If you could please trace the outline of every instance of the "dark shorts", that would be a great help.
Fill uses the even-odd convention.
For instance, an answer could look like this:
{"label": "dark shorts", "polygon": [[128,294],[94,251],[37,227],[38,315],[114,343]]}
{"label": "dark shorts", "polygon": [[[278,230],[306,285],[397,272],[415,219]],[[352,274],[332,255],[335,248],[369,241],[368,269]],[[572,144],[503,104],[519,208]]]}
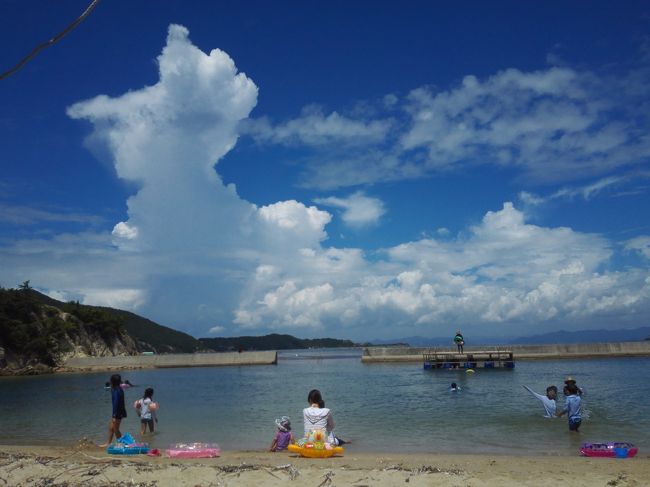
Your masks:
{"label": "dark shorts", "polygon": [[149,427],[150,431],[153,431],[154,427],[154,420],[152,419],[141,419],[141,424],[145,425]]}
{"label": "dark shorts", "polygon": [[579,428],[581,424],[581,420],[573,421],[575,420],[569,420],[569,430],[572,431],[578,431]]}
{"label": "dark shorts", "polygon": [[127,413],[125,408],[118,408],[116,411],[114,408],[113,412],[112,417],[116,419],[120,419],[120,420],[127,417]]}

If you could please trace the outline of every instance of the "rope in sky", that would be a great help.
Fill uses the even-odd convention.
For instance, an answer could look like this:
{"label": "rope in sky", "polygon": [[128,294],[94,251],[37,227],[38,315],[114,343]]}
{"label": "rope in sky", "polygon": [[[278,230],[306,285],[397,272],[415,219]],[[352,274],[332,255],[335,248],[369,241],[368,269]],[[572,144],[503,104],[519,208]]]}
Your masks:
{"label": "rope in sky", "polygon": [[42,50],[53,45],[64,37],[85,19],[94,9],[101,0],[93,0],[91,3],[81,15],[71,23],[61,32],[47,41],[40,44],[24,57],[12,68],[0,74],[0,80],[7,78],[19,70]]}

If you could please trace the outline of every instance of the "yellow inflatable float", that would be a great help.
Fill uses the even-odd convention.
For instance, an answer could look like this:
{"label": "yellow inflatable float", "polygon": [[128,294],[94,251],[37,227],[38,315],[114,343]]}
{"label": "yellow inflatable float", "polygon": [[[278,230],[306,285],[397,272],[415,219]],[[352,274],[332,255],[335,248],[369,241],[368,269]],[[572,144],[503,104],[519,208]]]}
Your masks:
{"label": "yellow inflatable float", "polygon": [[342,455],[344,452],[344,448],[337,446],[332,446],[327,440],[327,433],[321,430],[317,430],[315,431],[310,431],[307,437],[299,440],[296,444],[292,444],[288,445],[288,451],[309,458],[327,458],[336,455]]}

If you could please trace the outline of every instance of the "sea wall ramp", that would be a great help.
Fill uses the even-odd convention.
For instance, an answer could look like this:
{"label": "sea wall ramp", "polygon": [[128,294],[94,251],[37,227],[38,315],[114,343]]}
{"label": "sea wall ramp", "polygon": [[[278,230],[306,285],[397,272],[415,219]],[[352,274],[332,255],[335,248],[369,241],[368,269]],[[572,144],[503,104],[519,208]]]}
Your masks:
{"label": "sea wall ramp", "polygon": [[[650,340],[646,341],[572,344],[518,345],[511,345],[489,346],[490,349],[497,350],[512,351],[515,360],[574,359],[583,358],[616,357],[650,356]],[[399,362],[423,362],[423,354],[435,351],[441,352],[446,351],[452,352],[456,351],[456,347],[364,347],[361,362],[368,363]],[[483,350],[486,346],[464,346],[464,353]]]}
{"label": "sea wall ramp", "polygon": [[150,355],[124,356],[90,357],[78,357],[69,359],[64,365],[63,370],[96,370],[119,369],[156,368],[191,367],[233,366],[252,365],[271,365],[277,363],[277,351],[250,351],[248,352],[200,353],[190,354],[172,354]]}

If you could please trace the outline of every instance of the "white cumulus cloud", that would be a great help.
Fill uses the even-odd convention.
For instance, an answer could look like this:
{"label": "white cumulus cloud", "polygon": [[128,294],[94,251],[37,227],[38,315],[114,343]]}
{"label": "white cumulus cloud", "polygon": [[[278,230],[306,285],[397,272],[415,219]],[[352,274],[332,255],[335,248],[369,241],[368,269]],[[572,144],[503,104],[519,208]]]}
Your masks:
{"label": "white cumulus cloud", "polygon": [[313,199],[315,202],[322,205],[337,208],[342,210],[342,219],[348,225],[354,227],[360,227],[372,224],[376,224],[386,211],[383,202],[377,198],[367,196],[362,191],[357,191],[346,198],[336,197],[330,197]]}
{"label": "white cumulus cloud", "polygon": [[628,240],[625,244],[625,250],[637,252],[642,255],[647,259],[650,259],[650,236],[644,235]]}
{"label": "white cumulus cloud", "polygon": [[208,332],[209,334],[213,334],[218,335],[224,332],[225,331],[225,327],[218,325],[211,327]]}
{"label": "white cumulus cloud", "polygon": [[319,146],[333,143],[354,145],[371,143],[383,140],[391,125],[390,120],[375,120],[367,121],[351,118],[340,114],[335,111],[327,115],[324,114],[321,107],[312,105],[304,108],[300,117],[281,123],[273,125],[267,117],[249,121],[246,126],[247,132],[261,142],[269,142],[286,145],[297,144],[303,144]]}
{"label": "white cumulus cloud", "polygon": [[468,237],[444,240],[428,239],[405,243],[385,250],[385,259],[370,262],[357,250],[318,249],[303,253],[302,258],[283,264],[283,270],[252,286],[237,311],[236,322],[243,326],[280,328],[285,326],[324,327],[333,322],[352,330],[361,328],[379,333],[398,327],[431,331],[455,323],[471,323],[476,327],[519,324],[561,321],[564,328],[587,318],[596,319],[600,314],[648,312],[650,293],[648,271],[639,269],[624,273],[602,271],[612,252],[611,243],[598,235],[579,233],[567,228],[546,228],[526,223],[524,214],[507,202],[501,210],[488,212],[480,224],[470,228]]}
{"label": "white cumulus cloud", "polygon": [[[291,140],[314,150],[303,173],[303,186],[330,189],[387,181],[404,180],[482,165],[512,168],[527,181],[537,183],[566,183],[578,180],[600,178],[604,182],[616,170],[633,170],[647,165],[650,158],[650,138],[646,137],[650,116],[646,101],[649,94],[650,71],[641,67],[615,77],[564,66],[553,66],[542,70],[526,72],[511,67],[484,78],[467,74],[455,87],[440,90],[424,87],[415,88],[404,98],[388,95],[376,103],[375,121],[388,130],[372,130],[373,137],[354,136],[359,146],[341,148],[337,139],[296,137]],[[311,126],[299,117],[278,124],[279,127]],[[582,195],[589,197],[603,188],[585,188]],[[365,119],[362,127],[372,127],[373,119]],[[285,143],[269,136],[268,142]]]}

